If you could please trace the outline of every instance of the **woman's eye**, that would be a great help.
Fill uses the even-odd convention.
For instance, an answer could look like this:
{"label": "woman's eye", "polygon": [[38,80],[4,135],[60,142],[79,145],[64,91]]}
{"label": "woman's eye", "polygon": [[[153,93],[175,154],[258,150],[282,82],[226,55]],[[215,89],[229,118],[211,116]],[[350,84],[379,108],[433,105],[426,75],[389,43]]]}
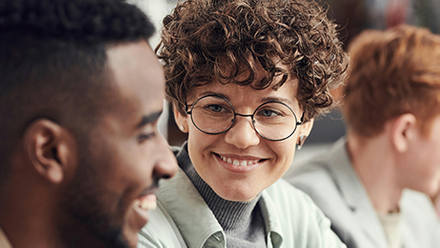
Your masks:
{"label": "woman's eye", "polygon": [[260,111],[260,114],[265,117],[272,117],[279,116],[279,112],[277,111],[272,110],[268,109],[264,109]]}
{"label": "woman's eye", "polygon": [[209,105],[208,107],[211,111],[216,112],[221,112],[223,109],[223,107],[219,105]]}
{"label": "woman's eye", "polygon": [[137,140],[139,144],[141,144],[146,141],[153,138],[156,134],[155,133],[151,133],[145,134],[141,133],[143,134],[139,134],[137,137]]}

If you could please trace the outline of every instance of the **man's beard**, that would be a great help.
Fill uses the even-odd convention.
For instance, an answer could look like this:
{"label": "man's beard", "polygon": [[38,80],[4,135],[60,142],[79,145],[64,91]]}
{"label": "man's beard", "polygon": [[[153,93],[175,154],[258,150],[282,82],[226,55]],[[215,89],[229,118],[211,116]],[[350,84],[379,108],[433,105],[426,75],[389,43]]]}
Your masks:
{"label": "man's beard", "polygon": [[[101,178],[97,177],[98,173],[103,173],[97,171],[90,152],[84,151],[88,148],[84,148],[79,151],[81,156],[79,160],[77,171],[71,182],[64,189],[60,195],[60,208],[62,212],[59,213],[58,224],[60,241],[64,247],[92,247],[90,242],[96,243],[92,246],[96,248],[99,243],[108,248],[130,248],[129,244],[124,236],[122,228],[124,224],[123,220],[119,225],[115,224],[115,220],[125,217],[119,215],[124,212],[118,208],[112,213],[106,205],[98,199],[104,199],[109,193],[103,186]],[[90,237],[88,239],[83,237]]]}

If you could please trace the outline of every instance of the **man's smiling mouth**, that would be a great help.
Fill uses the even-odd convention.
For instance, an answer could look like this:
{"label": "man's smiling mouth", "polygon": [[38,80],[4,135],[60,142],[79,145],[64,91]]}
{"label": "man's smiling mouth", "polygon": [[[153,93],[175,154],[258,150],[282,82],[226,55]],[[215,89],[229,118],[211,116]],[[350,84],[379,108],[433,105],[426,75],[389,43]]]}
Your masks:
{"label": "man's smiling mouth", "polygon": [[147,211],[150,210],[155,210],[156,208],[156,198],[155,194],[149,194],[138,198],[135,200],[135,204],[140,208]]}

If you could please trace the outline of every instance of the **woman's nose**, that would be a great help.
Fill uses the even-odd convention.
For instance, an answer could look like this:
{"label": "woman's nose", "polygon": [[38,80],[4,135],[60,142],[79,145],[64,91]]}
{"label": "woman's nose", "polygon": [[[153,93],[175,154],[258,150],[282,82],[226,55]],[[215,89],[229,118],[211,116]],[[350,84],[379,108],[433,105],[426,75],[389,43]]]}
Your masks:
{"label": "woman's nose", "polygon": [[236,116],[235,122],[231,128],[225,135],[225,140],[226,142],[235,146],[240,149],[244,149],[248,147],[258,145],[260,141],[260,137],[254,129],[252,124],[252,120],[249,116],[245,117],[241,116]]}

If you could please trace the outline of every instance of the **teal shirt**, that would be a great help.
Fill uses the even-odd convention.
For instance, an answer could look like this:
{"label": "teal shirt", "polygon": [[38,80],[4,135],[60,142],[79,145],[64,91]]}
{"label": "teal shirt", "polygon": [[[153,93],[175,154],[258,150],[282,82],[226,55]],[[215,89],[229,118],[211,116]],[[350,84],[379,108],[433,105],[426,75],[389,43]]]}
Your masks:
{"label": "teal shirt", "polygon": [[[150,218],[149,223],[140,231],[138,248],[151,247],[188,247],[193,248],[212,247],[226,248],[225,234],[217,220],[192,183],[180,168],[178,172],[171,180],[162,181],[157,195],[158,199],[158,209],[149,212]],[[259,203],[266,227],[266,243],[268,248],[329,248],[346,247],[333,232],[330,228],[330,222],[316,206],[308,196],[283,180],[280,180],[262,192]]]}

